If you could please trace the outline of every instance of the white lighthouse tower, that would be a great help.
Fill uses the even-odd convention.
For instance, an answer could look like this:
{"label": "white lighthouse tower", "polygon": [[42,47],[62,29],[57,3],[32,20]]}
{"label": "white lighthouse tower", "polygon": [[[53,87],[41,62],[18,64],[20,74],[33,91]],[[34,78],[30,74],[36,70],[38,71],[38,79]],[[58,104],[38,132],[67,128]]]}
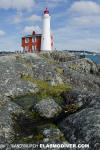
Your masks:
{"label": "white lighthouse tower", "polygon": [[42,52],[43,50],[46,51],[51,51],[52,50],[51,45],[51,39],[50,26],[50,18],[49,11],[47,9],[46,7],[46,11],[45,9],[44,14],[42,18],[43,20],[42,33],[41,47]]}

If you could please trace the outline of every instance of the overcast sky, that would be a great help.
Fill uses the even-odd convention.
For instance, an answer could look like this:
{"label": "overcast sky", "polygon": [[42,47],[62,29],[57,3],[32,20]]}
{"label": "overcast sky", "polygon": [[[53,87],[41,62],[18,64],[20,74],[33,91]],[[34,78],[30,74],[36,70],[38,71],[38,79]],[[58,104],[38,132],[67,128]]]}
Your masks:
{"label": "overcast sky", "polygon": [[0,0],[0,50],[9,50],[13,51],[22,49],[21,48],[21,37],[28,34],[31,34],[34,29],[37,33],[41,33],[42,26],[42,22],[41,15],[42,17],[44,9],[47,7],[50,12],[51,18],[51,34],[53,35],[54,39],[54,48],[61,50],[67,49],[80,50],[85,50],[96,51],[100,52],[100,0]]}

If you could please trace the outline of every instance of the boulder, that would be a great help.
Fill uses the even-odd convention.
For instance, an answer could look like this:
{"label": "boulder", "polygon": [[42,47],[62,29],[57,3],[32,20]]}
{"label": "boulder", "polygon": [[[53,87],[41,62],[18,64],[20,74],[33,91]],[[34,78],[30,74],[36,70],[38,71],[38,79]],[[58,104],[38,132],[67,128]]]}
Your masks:
{"label": "boulder", "polygon": [[[57,145],[61,145],[60,146],[65,144],[69,144],[67,140],[65,139],[63,133],[56,127],[57,128],[53,128],[48,126],[43,128],[40,130],[41,135],[43,135],[43,139],[38,143],[40,143],[44,144],[46,147],[48,143],[48,145],[53,144],[51,145],[55,144],[53,145],[57,146],[59,147],[53,147],[50,149],[56,150],[60,150],[61,148]],[[63,148],[63,150],[65,149],[66,150],[66,148]],[[45,148],[46,150],[49,148]]]}
{"label": "boulder", "polygon": [[87,58],[82,58],[84,59],[78,59],[70,61],[69,61],[63,64],[65,65],[65,64],[69,66],[69,68],[73,68],[72,69],[77,71],[81,73],[92,74],[96,74],[98,72],[98,68],[96,63],[91,60]]}
{"label": "boulder", "polygon": [[[85,107],[79,111],[66,117],[60,124],[59,126],[61,130],[64,134],[66,138],[70,143],[83,144],[89,144],[90,146],[89,150],[95,150],[93,149],[99,150],[100,146],[100,95],[95,95],[91,97],[88,97],[88,96],[81,98],[81,100],[82,104],[80,105],[84,105],[85,103]],[[72,99],[73,104],[75,99],[75,103],[76,103],[80,104],[78,95],[81,95],[75,92],[73,95],[74,96],[69,98],[73,98]]]}
{"label": "boulder", "polygon": [[13,126],[14,125],[13,114],[24,113],[24,110],[19,106],[13,102],[8,98],[4,96],[2,97],[0,97],[0,103],[2,102],[3,105],[2,106],[0,109],[0,139],[3,139],[1,140],[0,141],[1,144],[7,143],[10,143],[14,140],[15,136],[15,132]]}
{"label": "boulder", "polygon": [[66,90],[68,91],[64,91],[61,95],[64,99],[66,105],[73,105],[73,104],[78,106],[79,107],[83,107],[84,105],[84,107],[88,105],[90,103],[91,99],[91,97],[92,99],[94,95],[95,97],[95,94],[87,91],[83,91],[73,90]]}
{"label": "boulder", "polygon": [[51,138],[49,137],[55,138],[59,138],[63,136],[64,136],[62,132],[57,128],[53,129],[55,128],[47,128],[49,127],[45,128],[41,130],[41,134],[43,134],[45,138]]}
{"label": "boulder", "polygon": [[62,110],[62,109],[54,100],[50,98],[45,98],[47,99],[44,99],[37,103],[34,107],[35,110],[37,110],[35,111],[39,113],[41,117],[44,117],[50,119],[48,118],[53,118],[58,115],[59,115],[59,114]]}
{"label": "boulder", "polygon": [[95,93],[95,92],[98,93],[99,93],[100,89],[100,78],[96,76],[88,74],[84,74],[84,73],[82,74],[76,71],[74,71],[66,66],[67,67],[62,67],[63,69],[63,77],[65,82],[70,85],[74,88],[80,90],[91,91]]}

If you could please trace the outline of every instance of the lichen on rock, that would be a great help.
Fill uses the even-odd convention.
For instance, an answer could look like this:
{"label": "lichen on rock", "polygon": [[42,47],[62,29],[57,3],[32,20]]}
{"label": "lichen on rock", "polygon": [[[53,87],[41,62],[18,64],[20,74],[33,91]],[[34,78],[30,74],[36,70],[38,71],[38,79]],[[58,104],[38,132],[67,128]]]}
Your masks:
{"label": "lichen on rock", "polygon": [[36,111],[37,112],[41,115],[40,116],[47,118],[53,118],[57,116],[57,114],[58,116],[60,112],[61,114],[62,109],[53,99],[47,98],[45,99],[44,99],[37,103],[34,107],[34,108]]}

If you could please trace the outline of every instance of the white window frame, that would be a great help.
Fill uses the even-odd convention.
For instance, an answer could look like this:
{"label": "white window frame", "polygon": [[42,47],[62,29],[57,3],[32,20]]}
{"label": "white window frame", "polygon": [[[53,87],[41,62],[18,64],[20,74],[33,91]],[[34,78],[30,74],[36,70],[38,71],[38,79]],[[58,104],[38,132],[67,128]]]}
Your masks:
{"label": "white window frame", "polygon": [[36,44],[36,37],[32,37],[32,42],[35,42]]}
{"label": "white window frame", "polygon": [[25,46],[25,50],[28,51],[29,50],[29,46]]}
{"label": "white window frame", "polygon": [[29,38],[25,38],[25,43],[29,43]]}

